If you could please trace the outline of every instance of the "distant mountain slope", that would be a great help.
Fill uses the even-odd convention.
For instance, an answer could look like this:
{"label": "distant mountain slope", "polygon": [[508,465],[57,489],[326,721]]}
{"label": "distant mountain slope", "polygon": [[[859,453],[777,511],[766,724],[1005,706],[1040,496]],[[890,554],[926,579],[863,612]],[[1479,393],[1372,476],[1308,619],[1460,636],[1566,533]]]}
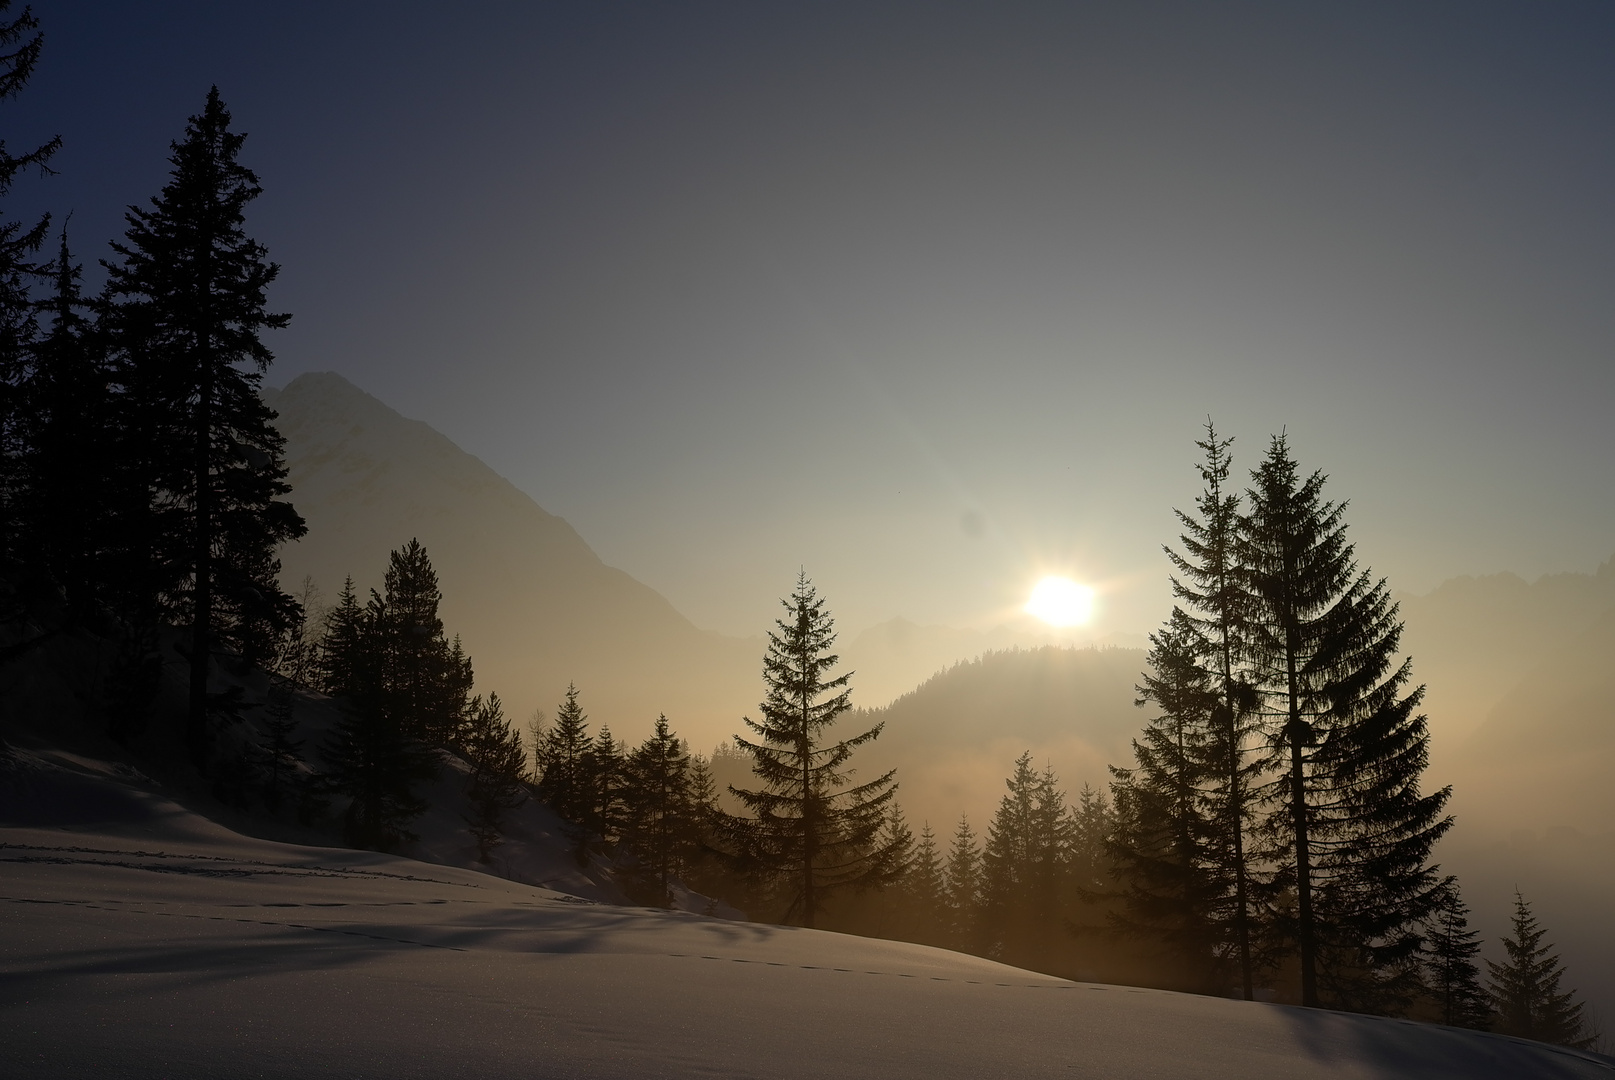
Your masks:
{"label": "distant mountain slope", "polygon": [[619,735],[638,736],[664,710],[677,728],[703,744],[733,730],[738,716],[757,698],[759,645],[697,629],[652,589],[600,561],[578,534],[480,461],[422,422],[407,419],[336,374],[303,374],[282,390],[265,394],[285,435],[294,503],[310,524],[307,538],[283,550],[283,584],[292,589],[311,574],[330,603],[349,573],[362,590],[380,586],[389,551],[417,536],[432,556],[444,592],[443,615],[450,632],[461,634],[475,665],[479,690],[499,692],[512,715],[522,724],[534,708],[553,710],[569,682],[576,682],[593,719],[610,723]]}
{"label": "distant mountain slope", "polygon": [[1414,660],[1414,680],[1428,684],[1427,706],[1435,729],[1454,746],[1475,731],[1491,711],[1531,671],[1557,653],[1573,647],[1583,632],[1615,607],[1615,559],[1591,573],[1560,573],[1528,582],[1511,573],[1450,579],[1423,596],[1398,595],[1406,625],[1403,648]]}
{"label": "distant mountain slope", "polygon": [[917,624],[900,616],[867,628],[840,646],[847,667],[857,671],[855,700],[865,707],[880,707],[913,690],[936,673],[991,652],[1047,647],[1144,647],[1147,642],[1143,635],[1096,634],[1087,628],[1056,628],[1028,615],[987,629],[963,629],[931,624]]}
{"label": "distant mountain slope", "polygon": [[914,826],[927,819],[940,834],[953,828],[961,811],[969,814],[978,832],[1004,792],[1003,782],[1017,756],[1030,749],[1038,765],[1051,765],[1072,795],[1085,783],[1102,788],[1108,781],[1107,765],[1131,762],[1130,744],[1148,715],[1133,704],[1145,654],[1142,649],[1049,647],[994,652],[947,669],[884,708],[860,710],[840,722],[848,733],[883,721],[884,734],[857,759],[861,776],[898,766],[899,798]]}

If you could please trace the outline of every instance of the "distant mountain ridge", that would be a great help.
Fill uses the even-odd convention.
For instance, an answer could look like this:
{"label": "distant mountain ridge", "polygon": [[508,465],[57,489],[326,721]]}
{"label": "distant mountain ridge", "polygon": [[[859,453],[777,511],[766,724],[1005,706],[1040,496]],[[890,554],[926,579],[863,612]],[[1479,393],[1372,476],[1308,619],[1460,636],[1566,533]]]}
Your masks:
{"label": "distant mountain ridge", "polygon": [[265,395],[285,436],[293,502],[309,523],[308,537],[282,550],[283,586],[295,590],[306,574],[314,578],[329,604],[350,573],[361,591],[380,587],[389,551],[417,537],[432,556],[444,594],[442,613],[450,633],[460,633],[475,665],[479,691],[497,690],[520,725],[535,709],[552,710],[573,681],[592,717],[634,737],[665,710],[679,730],[703,742],[729,732],[757,695],[759,645],[702,630],[687,621],[660,594],[600,560],[572,527],[423,422],[407,419],[334,373],[309,373]]}
{"label": "distant mountain ridge", "polygon": [[967,813],[979,832],[1001,797],[1015,758],[1030,750],[1038,767],[1053,767],[1067,793],[1074,795],[1085,783],[1101,790],[1109,783],[1108,766],[1131,763],[1130,745],[1148,715],[1133,704],[1146,657],[1143,649],[1045,646],[992,652],[955,664],[883,708],[856,711],[839,723],[849,733],[883,722],[882,736],[862,752],[858,764],[863,776],[898,767],[899,801],[915,826],[926,820],[941,834],[953,829],[960,813]]}

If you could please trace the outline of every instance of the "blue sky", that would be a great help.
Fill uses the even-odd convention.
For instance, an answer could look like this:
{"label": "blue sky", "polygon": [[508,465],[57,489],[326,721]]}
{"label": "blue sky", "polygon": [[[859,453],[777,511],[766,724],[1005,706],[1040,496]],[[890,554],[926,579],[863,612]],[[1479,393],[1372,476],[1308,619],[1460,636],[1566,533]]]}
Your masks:
{"label": "blue sky", "polygon": [[91,262],[122,229],[121,209],[162,186],[167,146],[215,82],[248,138],[243,156],[265,183],[249,225],[284,268],[273,301],[294,315],[270,381],[331,369],[448,435],[575,525],[602,557],[658,589],[702,626],[756,634],[804,566],[851,631],[889,617],[987,626],[1015,608],[1041,573],[1058,571],[1101,586],[1099,632],[1142,633],[1166,614],[1164,544],[1196,490],[1194,442],[1208,413],[1236,439],[1237,466],[1253,466],[1269,434],[1287,429],[1302,464],[1328,472],[1366,564],[1412,592],[1459,573],[1585,571],[1615,554],[1615,302],[1615,10],[1604,4],[344,4],[66,3],[35,3],[48,36],[43,65],[23,97],[0,108],[8,146],[60,132],[59,176],[18,186],[12,210],[71,211],[74,246]]}

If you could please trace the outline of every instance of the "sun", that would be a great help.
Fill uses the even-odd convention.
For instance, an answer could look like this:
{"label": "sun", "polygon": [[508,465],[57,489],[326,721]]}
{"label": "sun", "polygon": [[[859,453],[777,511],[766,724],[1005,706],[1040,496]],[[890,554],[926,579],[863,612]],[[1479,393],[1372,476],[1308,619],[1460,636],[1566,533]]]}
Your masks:
{"label": "sun", "polygon": [[1092,614],[1094,590],[1064,577],[1048,576],[1037,583],[1024,610],[1054,626],[1063,627],[1080,625],[1088,621]]}

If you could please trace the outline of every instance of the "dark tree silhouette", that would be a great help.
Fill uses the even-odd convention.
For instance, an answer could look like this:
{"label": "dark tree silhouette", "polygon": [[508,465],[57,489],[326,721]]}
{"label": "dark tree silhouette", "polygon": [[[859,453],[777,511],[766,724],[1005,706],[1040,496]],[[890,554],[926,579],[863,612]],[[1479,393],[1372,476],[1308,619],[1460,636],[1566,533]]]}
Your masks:
{"label": "dark tree silhouette", "polygon": [[1220,924],[1219,902],[1229,890],[1217,857],[1217,808],[1202,790],[1218,777],[1219,754],[1213,729],[1221,698],[1211,672],[1202,665],[1203,649],[1184,612],[1176,609],[1167,627],[1151,635],[1150,670],[1144,677],[1139,704],[1153,704],[1160,710],[1133,744],[1135,768],[1112,768],[1116,828],[1109,845],[1123,906],[1111,918],[1119,932],[1160,943],[1174,959],[1187,988],[1205,992],[1215,988],[1228,928]]}
{"label": "dark tree silhouette", "polygon": [[913,842],[906,871],[895,889],[903,924],[901,937],[922,943],[945,946],[951,941],[944,861],[934,832],[926,821]]}
{"label": "dark tree silhouette", "polygon": [[526,764],[526,754],[519,735],[505,719],[498,694],[490,694],[485,702],[479,695],[470,704],[460,742],[460,747],[471,769],[465,788],[471,811],[464,818],[478,845],[478,861],[488,863],[491,849],[503,841],[506,812],[520,805],[527,795],[523,780]]}
{"label": "dark tree silhouette", "polygon": [[1576,1000],[1576,991],[1559,989],[1565,972],[1553,945],[1543,943],[1547,932],[1539,924],[1526,900],[1517,892],[1510,936],[1502,940],[1508,959],[1503,963],[1487,960],[1493,1029],[1499,1033],[1582,1049],[1590,1048],[1597,1040],[1597,1034],[1587,1030],[1582,1003]]}
{"label": "dark tree silhouette", "polygon": [[407,735],[439,745],[453,744],[467,709],[474,676],[457,639],[448,641],[438,609],[442,596],[428,553],[416,538],[405,546],[391,552],[384,580],[384,595],[370,601],[370,621],[377,636],[389,709],[398,719]]}
{"label": "dark tree silhouette", "polygon": [[804,573],[791,596],[781,601],[787,613],[770,633],[763,673],[767,689],[759,720],[743,719],[758,741],[735,736],[737,745],[751,755],[759,790],[729,788],[754,816],[743,831],[746,854],[763,878],[784,887],[789,898],[784,917],[814,927],[826,894],[879,879],[888,872],[893,852],[881,835],[895,790],[894,771],[855,785],[848,764],[855,750],[879,737],[880,725],[843,740],[827,741],[828,731],[850,706],[849,674],[828,676],[840,659],[831,652],[835,638],[833,621]]}
{"label": "dark tree silhouette", "polygon": [[654,904],[668,907],[672,902],[671,879],[684,865],[698,840],[700,824],[692,790],[691,758],[683,744],[671,730],[665,715],[659,715],[652,735],[633,752],[626,762],[625,805],[623,842],[638,861]]}
{"label": "dark tree silhouette", "polygon": [[1207,862],[1211,920],[1219,927],[1219,948],[1231,953],[1246,1001],[1254,997],[1256,907],[1266,894],[1253,862],[1270,853],[1250,850],[1261,803],[1259,785],[1268,755],[1261,741],[1259,699],[1243,668],[1249,634],[1248,621],[1251,604],[1240,558],[1240,498],[1227,491],[1232,439],[1220,438],[1209,419],[1204,440],[1196,443],[1205,456],[1198,468],[1204,486],[1193,513],[1178,512],[1181,552],[1165,549],[1174,569],[1171,586],[1178,605],[1171,618],[1205,679],[1196,691],[1212,698],[1195,702],[1204,725],[1203,736],[1190,741],[1200,773],[1197,784],[1210,830],[1202,855]]}
{"label": "dark tree silhouette", "polygon": [[555,722],[542,733],[535,748],[538,797],[562,818],[581,830],[593,809],[591,757],[594,743],[588,731],[588,719],[581,706],[576,685],[569,685],[563,702],[557,710]]}
{"label": "dark tree silhouette", "polygon": [[363,659],[365,622],[365,609],[359,602],[353,580],[350,575],[345,580],[336,605],[326,612],[317,661],[318,687],[335,698],[350,695],[357,690]]}
{"label": "dark tree silhouette", "polygon": [[403,842],[416,839],[406,826],[428,806],[416,793],[416,785],[436,777],[439,766],[438,754],[406,730],[402,719],[391,707],[396,698],[386,690],[387,657],[371,611],[362,613],[358,625],[359,647],[353,657],[349,683],[342,700],[343,718],[334,725],[321,749],[332,789],[351,798],[344,820],[348,842],[356,846],[390,851]]}
{"label": "dark tree silhouette", "polygon": [[148,559],[146,586],[171,613],[189,616],[191,627],[189,710],[185,733],[195,764],[205,769],[209,753],[208,672],[215,643],[232,646],[253,661],[265,659],[270,643],[292,618],[296,603],[279,589],[275,546],[303,535],[304,524],[287,501],[282,439],[257,391],[273,355],[260,339],[262,330],[286,326],[290,317],[267,310],[266,290],[279,270],[244,230],[244,208],[261,192],[256,175],[236,160],[245,136],[231,131],[229,115],[215,87],[172,151],[172,178],[146,209],[130,207],[125,241],[112,245],[120,261],[106,263],[111,334],[126,394],[125,412],[142,418],[127,447],[155,496],[147,538],[134,537]]}
{"label": "dark tree silhouette", "polygon": [[1277,819],[1290,858],[1279,879],[1294,889],[1296,905],[1290,928],[1299,949],[1302,1005],[1330,1005],[1362,1011],[1394,1011],[1416,988],[1416,957],[1422,941],[1418,928],[1440,903],[1440,881],[1428,858],[1433,845],[1452,823],[1443,813],[1450,789],[1421,794],[1420,779],[1428,758],[1426,718],[1416,713],[1423,687],[1404,694],[1411,662],[1394,663],[1402,628],[1384,582],[1358,571],[1343,522],[1344,506],[1322,499],[1323,473],[1301,478],[1284,436],[1279,436],[1254,475],[1241,552],[1252,595],[1249,650],[1253,681],[1262,690],[1275,747],[1288,759],[1274,790],[1286,812]]}
{"label": "dark tree silhouette", "polygon": [[[49,215],[30,225],[7,219],[0,209],[0,561],[19,557],[17,527],[22,521],[16,504],[29,412],[20,397],[36,329],[30,289],[40,269],[33,260],[49,233]],[[36,66],[44,43],[38,22],[28,7],[14,17],[7,17],[12,5],[10,0],[0,0],[0,101],[13,99],[22,91]],[[29,169],[49,174],[48,162],[62,144],[58,136],[31,150],[15,155],[0,142],[0,204],[8,197],[17,178]]]}
{"label": "dark tree silhouette", "polygon": [[64,228],[55,262],[43,268],[53,288],[37,305],[46,327],[31,345],[25,374],[16,390],[21,409],[15,426],[17,459],[11,508],[16,554],[24,563],[65,590],[75,621],[87,615],[111,575],[104,557],[108,538],[104,525],[110,511],[115,512],[117,494],[111,484],[115,451],[108,434],[113,426],[108,372],[97,332],[81,293],[81,267],[73,261]]}
{"label": "dark tree silhouette", "polygon": [[603,724],[593,741],[586,757],[587,780],[586,785],[590,793],[590,804],[583,823],[591,833],[607,844],[615,843],[620,837],[627,816],[629,795],[628,750],[625,744],[615,739],[608,726]]}
{"label": "dark tree silhouette", "polygon": [[1440,1023],[1451,1026],[1485,1030],[1489,1023],[1490,999],[1480,983],[1475,957],[1480,949],[1479,934],[1468,928],[1468,908],[1461,898],[1456,879],[1448,878],[1444,884],[1440,905],[1426,927],[1425,965],[1427,989],[1433,1000]]}
{"label": "dark tree silhouette", "polygon": [[1065,806],[1053,772],[1033,770],[1030,751],[1017,758],[1013,774],[1005,780],[1007,790],[990,824],[982,854],[981,914],[979,923],[987,953],[1008,963],[1024,966],[1038,964],[1050,932],[1061,926],[1061,880],[1066,855]]}
{"label": "dark tree silhouette", "polygon": [[981,903],[981,857],[976,836],[966,816],[962,815],[951,840],[944,869],[948,932],[947,944],[954,948],[964,950],[970,949],[977,938]]}

